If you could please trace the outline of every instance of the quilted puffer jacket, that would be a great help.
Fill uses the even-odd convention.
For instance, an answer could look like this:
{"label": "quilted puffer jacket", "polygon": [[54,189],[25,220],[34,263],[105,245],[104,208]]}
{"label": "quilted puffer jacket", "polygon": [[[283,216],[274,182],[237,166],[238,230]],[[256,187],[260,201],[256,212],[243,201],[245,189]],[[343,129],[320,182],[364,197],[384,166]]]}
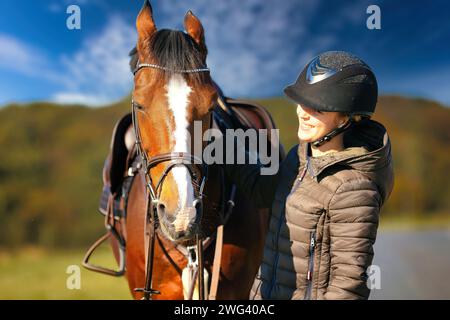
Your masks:
{"label": "quilted puffer jacket", "polygon": [[368,120],[354,126],[344,133],[344,150],[319,157],[309,157],[309,144],[302,143],[292,149],[282,163],[276,176],[261,176],[258,165],[245,165],[225,166],[228,178],[233,181],[260,207],[271,207],[271,214],[269,230],[266,238],[263,261],[250,294],[250,299],[368,299],[370,292],[367,283],[366,269],[371,265],[374,254],[373,247],[376,239],[380,210],[391,192],[394,180],[390,143],[386,129],[378,122]]}

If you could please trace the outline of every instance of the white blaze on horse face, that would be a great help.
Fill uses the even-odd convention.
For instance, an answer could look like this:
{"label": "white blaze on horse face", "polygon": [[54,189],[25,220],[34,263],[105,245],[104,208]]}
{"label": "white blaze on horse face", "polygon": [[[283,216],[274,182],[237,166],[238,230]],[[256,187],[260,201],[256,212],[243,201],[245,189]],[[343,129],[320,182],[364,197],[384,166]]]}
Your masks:
{"label": "white blaze on horse face", "polygon": [[[172,137],[175,144],[172,152],[188,152],[190,136],[188,130],[188,121],[187,114],[189,103],[189,95],[192,90],[188,85],[182,75],[174,74],[170,79],[167,85],[167,93],[169,109],[172,111],[175,121],[175,129]],[[182,209],[193,207],[194,193],[189,173],[186,167],[182,166],[177,166],[172,169],[172,173],[178,188],[179,200],[179,209],[187,213]],[[186,223],[189,223],[192,216],[191,210],[186,210],[190,213],[185,216]],[[180,218],[185,215],[180,213]],[[195,209],[194,211],[194,218],[195,216]]]}

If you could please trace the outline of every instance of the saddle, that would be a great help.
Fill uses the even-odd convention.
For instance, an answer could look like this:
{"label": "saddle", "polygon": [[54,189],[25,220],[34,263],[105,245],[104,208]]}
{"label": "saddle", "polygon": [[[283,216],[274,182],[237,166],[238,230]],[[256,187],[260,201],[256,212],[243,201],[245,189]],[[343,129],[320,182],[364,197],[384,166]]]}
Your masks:
{"label": "saddle", "polygon": [[102,174],[103,178],[103,188],[100,202],[99,211],[106,216],[108,203],[111,195],[115,198],[121,194],[120,189],[123,184],[128,161],[134,149],[135,138],[132,125],[132,118],[131,113],[128,113],[117,122],[114,128],[110,145],[110,150],[105,161]]}

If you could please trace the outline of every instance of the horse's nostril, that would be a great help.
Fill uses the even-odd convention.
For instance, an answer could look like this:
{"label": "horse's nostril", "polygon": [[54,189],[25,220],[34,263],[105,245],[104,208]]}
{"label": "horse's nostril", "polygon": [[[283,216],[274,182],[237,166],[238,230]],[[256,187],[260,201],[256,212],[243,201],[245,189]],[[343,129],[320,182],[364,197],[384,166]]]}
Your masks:
{"label": "horse's nostril", "polygon": [[159,217],[163,219],[162,221],[164,221],[170,224],[174,223],[174,222],[176,219],[176,215],[171,214],[166,211],[166,208],[165,204],[160,202],[157,206],[157,210]]}
{"label": "horse's nostril", "polygon": [[159,213],[164,213],[165,211],[165,205],[161,203],[160,202],[157,206],[157,211],[158,209]]}
{"label": "horse's nostril", "polygon": [[195,209],[197,210],[197,211],[201,208],[202,204],[199,200],[195,200],[193,204]]}

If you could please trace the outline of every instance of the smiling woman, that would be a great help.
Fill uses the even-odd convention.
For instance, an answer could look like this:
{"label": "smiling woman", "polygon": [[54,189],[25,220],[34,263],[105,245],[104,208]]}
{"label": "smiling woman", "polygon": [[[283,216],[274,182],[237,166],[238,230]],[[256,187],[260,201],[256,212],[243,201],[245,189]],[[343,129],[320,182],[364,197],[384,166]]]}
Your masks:
{"label": "smiling woman", "polygon": [[[299,119],[299,123],[298,138],[302,141],[310,143],[317,141],[336,128],[345,126],[349,118],[346,114],[338,112],[326,112],[326,113],[298,104],[297,109],[297,115]],[[320,146],[313,149],[313,154],[314,156],[332,152],[340,151],[344,148],[343,143],[343,136],[339,135],[329,141],[326,147],[326,151],[322,152]]]}
{"label": "smiling woman", "polygon": [[276,188],[274,198],[264,200],[272,203],[272,215],[261,268],[252,288],[251,297],[257,299],[367,299],[371,290],[366,285],[367,276],[366,270],[371,265],[380,209],[391,193],[393,182],[393,172],[389,139],[385,128],[380,124],[369,119],[375,109],[377,97],[377,83],[373,72],[362,60],[346,52],[325,52],[308,63],[294,84],[285,89],[285,94],[296,103],[299,125],[298,136],[301,143],[292,149],[281,166],[278,186],[265,186],[258,173],[250,166],[233,166],[226,168],[227,175],[255,199],[261,198],[254,191]]}

